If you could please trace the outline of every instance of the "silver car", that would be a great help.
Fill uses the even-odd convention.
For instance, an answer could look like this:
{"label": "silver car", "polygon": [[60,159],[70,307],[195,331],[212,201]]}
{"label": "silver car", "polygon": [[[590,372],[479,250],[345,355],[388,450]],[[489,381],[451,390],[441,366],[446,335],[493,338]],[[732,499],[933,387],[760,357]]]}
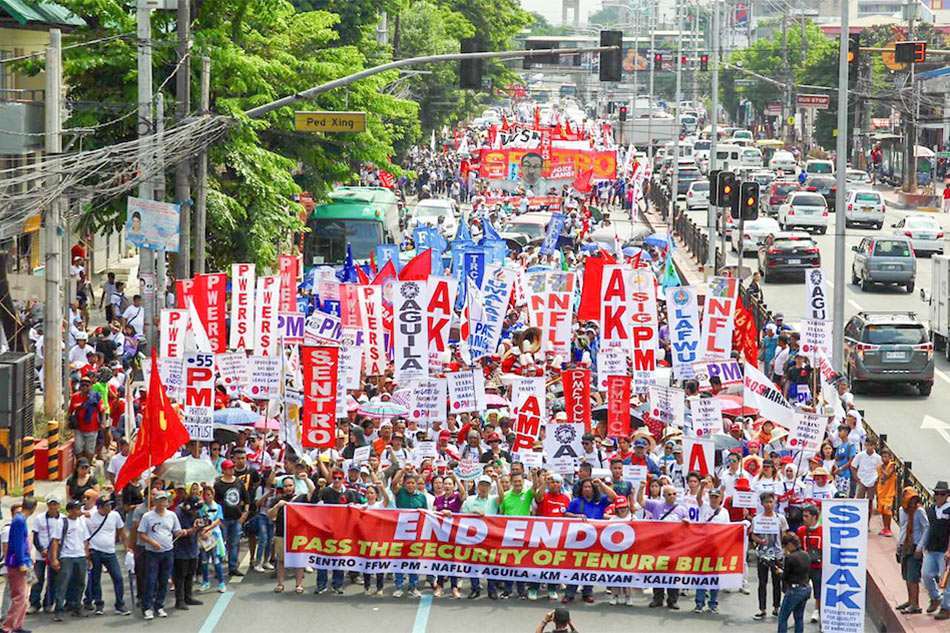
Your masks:
{"label": "silver car", "polygon": [[[750,221],[745,221],[743,225],[743,234],[741,242],[743,253],[756,252],[763,243],[766,237],[780,232],[780,227],[775,219],[767,217],[759,217],[758,219]],[[731,232],[731,247],[734,252],[739,252],[739,237],[738,224],[735,230]]]}
{"label": "silver car", "polygon": [[860,244],[853,247],[855,254],[852,266],[851,284],[860,285],[862,291],[868,292],[872,283],[882,283],[903,285],[909,294],[914,290],[916,271],[916,259],[909,239],[905,237],[891,236],[887,237],[865,237]]}

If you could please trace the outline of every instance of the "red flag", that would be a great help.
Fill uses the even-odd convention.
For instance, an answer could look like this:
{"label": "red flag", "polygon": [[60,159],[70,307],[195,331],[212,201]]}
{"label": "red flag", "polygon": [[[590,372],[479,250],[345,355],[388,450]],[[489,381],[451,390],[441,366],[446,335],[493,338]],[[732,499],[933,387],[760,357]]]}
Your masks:
{"label": "red flag", "polygon": [[489,127],[487,139],[489,148],[495,148],[496,141],[497,137],[497,126],[493,125]]}
{"label": "red flag", "polygon": [[584,279],[582,289],[581,301],[578,308],[577,317],[578,321],[596,321],[600,320],[601,290],[601,283],[604,265],[616,264],[615,259],[601,248],[601,257],[589,257],[585,260],[584,269]]}
{"label": "red flag", "polygon": [[565,119],[565,135],[569,136],[573,134],[573,132],[570,125],[570,119]]}
{"label": "red flag", "polygon": [[371,285],[383,285],[388,279],[397,277],[396,270],[392,260],[388,260],[381,270],[377,274],[373,280]]}
{"label": "red flag", "polygon": [[607,433],[609,437],[628,437],[630,433],[630,402],[631,376],[609,376],[607,380],[608,402]]}
{"label": "red flag", "polygon": [[561,375],[564,392],[566,414],[569,422],[574,423],[584,423],[585,432],[590,432],[591,422],[591,373],[589,369],[573,369],[563,371]]}
{"label": "red flag", "polygon": [[115,490],[120,491],[130,482],[151,467],[159,465],[176,454],[180,447],[190,440],[189,432],[182,423],[178,411],[171,405],[159,373],[156,350],[153,346],[149,388],[142,421],[132,449],[126,461],[118,473]]}
{"label": "red flag", "polygon": [[395,181],[394,177],[390,172],[383,170],[379,170],[379,176],[380,184],[384,187],[388,189],[392,189],[394,187]]}
{"label": "red flag", "polygon": [[593,173],[593,168],[583,172],[573,181],[572,186],[575,190],[581,193],[587,193],[591,191],[592,187],[591,181]]}
{"label": "red flag", "polygon": [[378,274],[377,266],[375,260],[375,250],[370,253],[370,269],[373,273],[374,275]]}
{"label": "red flag", "polygon": [[510,128],[509,122],[507,121],[507,117],[503,117],[502,131],[503,131],[507,132]]}
{"label": "red flag", "polygon": [[754,365],[757,363],[758,357],[757,332],[753,316],[750,311],[745,305],[740,295],[736,303],[735,314],[735,322],[733,334],[733,348],[742,351],[745,357],[746,361]]}
{"label": "red flag", "polygon": [[358,279],[358,285],[366,285],[370,284],[368,276],[361,266],[356,266],[356,270]]}
{"label": "red flag", "polygon": [[553,137],[559,140],[564,140],[564,131],[561,124],[560,120],[558,120],[554,129],[553,133]]}
{"label": "red flag", "polygon": [[536,106],[534,113],[534,126],[536,130],[540,125],[540,110],[538,106]]}
{"label": "red flag", "polygon": [[426,280],[430,276],[432,269],[432,254],[431,249],[427,249],[421,253],[418,254],[403,267],[398,276],[400,281],[421,280]]}

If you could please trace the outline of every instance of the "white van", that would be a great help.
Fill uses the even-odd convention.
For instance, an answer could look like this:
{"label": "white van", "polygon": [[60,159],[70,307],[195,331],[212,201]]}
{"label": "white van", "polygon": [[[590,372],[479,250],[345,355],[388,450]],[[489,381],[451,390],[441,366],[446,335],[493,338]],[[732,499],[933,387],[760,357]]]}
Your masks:
{"label": "white van", "polygon": [[738,145],[721,143],[716,145],[716,168],[725,171],[735,171],[742,166],[741,159],[743,148]]}
{"label": "white van", "polygon": [[753,147],[746,147],[741,152],[740,162],[743,166],[757,168],[762,168],[764,165],[762,153],[760,149]]}

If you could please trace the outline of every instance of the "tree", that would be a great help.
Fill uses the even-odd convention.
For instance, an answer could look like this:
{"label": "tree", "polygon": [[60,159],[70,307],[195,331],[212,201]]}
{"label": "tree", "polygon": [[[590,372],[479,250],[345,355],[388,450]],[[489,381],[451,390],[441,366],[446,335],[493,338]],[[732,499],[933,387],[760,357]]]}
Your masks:
{"label": "tree", "polygon": [[[513,45],[513,38],[523,29],[532,23],[532,15],[522,9],[518,0],[438,0],[440,4],[464,16],[475,29],[475,33],[486,51],[499,51],[510,50]],[[503,85],[515,79],[516,74],[508,70],[501,60],[483,60],[483,77],[494,80],[496,85]]]}

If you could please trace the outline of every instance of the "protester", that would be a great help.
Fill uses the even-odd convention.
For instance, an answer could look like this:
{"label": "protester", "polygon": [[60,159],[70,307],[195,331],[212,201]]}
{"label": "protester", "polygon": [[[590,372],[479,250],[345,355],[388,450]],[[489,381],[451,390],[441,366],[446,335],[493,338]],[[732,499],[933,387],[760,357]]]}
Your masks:
{"label": "protester", "polygon": [[126,608],[124,598],[124,584],[122,572],[116,552],[116,543],[121,541],[128,552],[130,548],[125,535],[123,519],[115,509],[116,503],[112,497],[100,497],[97,501],[97,511],[88,519],[90,563],[91,567],[90,578],[91,596],[96,615],[104,615],[104,604],[101,581],[102,569],[106,569],[112,581],[115,599],[114,605],[115,615],[130,615],[131,611]]}
{"label": "protester", "polygon": [[64,612],[67,608],[73,616],[84,617],[81,601],[85,584],[89,551],[89,538],[90,534],[86,518],[82,514],[82,504],[76,500],[71,500],[66,505],[67,515],[64,519],[60,536],[52,539],[50,550],[50,564],[57,573],[54,598],[55,606],[53,621],[62,621]]}
{"label": "protester", "polygon": [[168,510],[168,494],[163,490],[158,490],[153,495],[154,510],[144,513],[137,530],[139,539],[145,544],[145,562],[147,567],[145,589],[143,601],[143,618],[149,620],[167,617],[164,604],[169,579],[172,575],[174,563],[174,539],[185,535],[181,527],[178,515]]}
{"label": "protester", "polygon": [[939,582],[946,572],[950,557],[950,488],[946,481],[938,481],[933,491],[934,503],[926,509],[928,524],[926,543],[923,554],[922,573],[924,585],[930,599],[927,613],[931,614],[939,610],[934,619],[943,620],[950,618],[950,587],[939,588]]}
{"label": "protester", "polygon": [[794,616],[794,633],[804,633],[804,613],[809,594],[809,573],[810,559],[808,554],[802,550],[798,536],[793,533],[785,533],[781,538],[781,543],[784,550],[784,561],[777,571],[781,576],[785,591],[778,614],[778,633],[786,633],[789,614]]}
{"label": "protester", "polygon": [[24,498],[14,513],[8,534],[4,556],[3,565],[6,571],[6,584],[9,588],[10,602],[6,617],[2,623],[2,629],[9,632],[24,631],[23,627],[28,605],[28,590],[31,561],[27,521],[36,509],[36,501],[30,498]]}
{"label": "protester", "polygon": [[926,512],[920,505],[920,496],[912,486],[904,487],[899,515],[900,532],[898,541],[897,558],[907,588],[908,600],[895,607],[904,614],[921,614],[919,603],[919,585],[921,578],[923,554],[925,548],[929,524]]}
{"label": "protester", "polygon": [[779,570],[782,554],[781,535],[788,531],[788,524],[785,516],[775,514],[775,493],[766,490],[759,495],[762,511],[754,520],[751,539],[755,545],[757,557],[758,595],[759,610],[753,618],[761,621],[766,615],[768,583],[771,578],[772,584],[772,615],[778,615],[782,593]]}

